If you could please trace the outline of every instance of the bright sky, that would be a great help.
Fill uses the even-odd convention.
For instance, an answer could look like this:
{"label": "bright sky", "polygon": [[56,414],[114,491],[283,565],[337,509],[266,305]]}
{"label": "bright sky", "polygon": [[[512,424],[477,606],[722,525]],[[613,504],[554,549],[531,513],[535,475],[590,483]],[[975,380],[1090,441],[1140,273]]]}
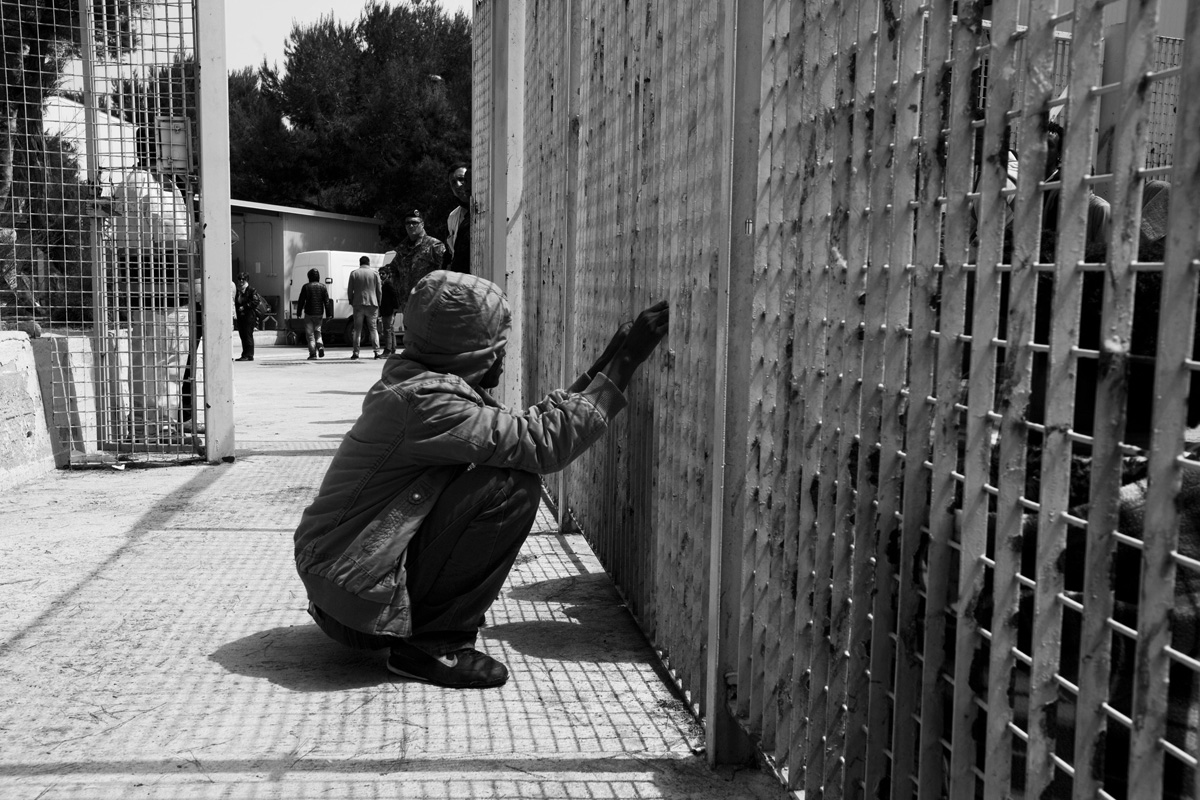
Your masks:
{"label": "bright sky", "polygon": [[[293,22],[310,23],[331,12],[341,21],[349,21],[357,18],[364,6],[363,0],[226,0],[226,14],[227,70],[232,71],[247,67],[257,67],[265,57],[269,64],[283,67],[284,43],[292,28]],[[459,10],[471,15],[473,0],[435,0],[451,16]],[[394,6],[408,0],[384,0]]]}

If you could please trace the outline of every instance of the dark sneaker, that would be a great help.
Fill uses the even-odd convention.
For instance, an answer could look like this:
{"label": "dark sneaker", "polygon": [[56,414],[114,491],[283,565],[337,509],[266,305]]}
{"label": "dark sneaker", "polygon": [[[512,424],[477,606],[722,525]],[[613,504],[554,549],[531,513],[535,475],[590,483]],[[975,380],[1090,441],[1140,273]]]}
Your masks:
{"label": "dark sneaker", "polygon": [[359,358],[359,354],[357,353],[353,353],[350,359],[351,360],[358,360]]}
{"label": "dark sneaker", "polygon": [[434,656],[412,645],[392,645],[387,665],[389,671],[397,675],[424,681],[451,688],[482,688],[498,686],[506,682],[509,672],[502,663],[472,648],[466,648],[444,656]]}
{"label": "dark sneaker", "polygon": [[324,358],[325,356],[325,351],[323,347],[319,347],[318,350],[318,354],[320,358]]}
{"label": "dark sneaker", "polygon": [[310,354],[307,358],[307,360],[317,360],[317,358],[316,354]]}
{"label": "dark sneaker", "polygon": [[378,352],[374,352],[374,359],[378,360],[385,357],[382,353]]}

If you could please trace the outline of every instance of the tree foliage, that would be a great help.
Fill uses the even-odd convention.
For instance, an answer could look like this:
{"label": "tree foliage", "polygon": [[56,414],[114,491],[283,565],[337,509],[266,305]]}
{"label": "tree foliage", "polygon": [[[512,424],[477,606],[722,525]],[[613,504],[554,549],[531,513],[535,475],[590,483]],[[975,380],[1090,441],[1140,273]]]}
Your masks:
{"label": "tree foliage", "polygon": [[262,64],[255,73],[246,70],[230,75],[230,135],[232,182],[236,199],[292,205],[383,219],[385,239],[398,240],[403,234],[400,216],[405,208],[416,206],[426,212],[428,232],[443,235],[445,216],[454,204],[446,180],[452,165],[470,159],[471,58],[469,20],[461,13],[451,17],[433,3],[395,5],[369,1],[356,21],[344,24],[326,16],[314,23],[294,25],[285,47],[284,70]]}

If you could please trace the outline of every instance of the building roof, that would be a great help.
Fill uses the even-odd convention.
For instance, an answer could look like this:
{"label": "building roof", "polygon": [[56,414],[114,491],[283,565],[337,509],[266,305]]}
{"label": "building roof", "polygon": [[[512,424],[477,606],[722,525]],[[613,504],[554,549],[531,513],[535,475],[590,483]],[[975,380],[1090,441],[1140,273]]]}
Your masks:
{"label": "building roof", "polygon": [[268,204],[233,199],[229,202],[233,211],[245,211],[313,217],[371,224],[378,226],[383,224],[381,220],[371,217],[364,217],[292,207]]}

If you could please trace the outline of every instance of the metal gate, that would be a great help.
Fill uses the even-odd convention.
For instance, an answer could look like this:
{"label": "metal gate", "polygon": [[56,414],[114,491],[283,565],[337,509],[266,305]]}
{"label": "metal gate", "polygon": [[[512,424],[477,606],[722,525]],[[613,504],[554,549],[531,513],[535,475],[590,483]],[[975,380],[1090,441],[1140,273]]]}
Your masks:
{"label": "metal gate", "polygon": [[[197,12],[192,0],[4,0],[4,185],[0,194],[0,319],[35,336],[40,372],[48,372],[53,408],[52,428],[72,464],[121,460],[178,460],[210,455],[205,436],[206,376],[202,310],[204,293],[198,34]],[[208,197],[213,203],[228,206],[227,194]],[[213,315],[217,326],[228,325],[221,315]]]}
{"label": "metal gate", "polygon": [[1181,1],[732,0],[718,3],[479,0],[476,7],[477,76],[499,62],[524,68],[523,96],[475,106],[508,140],[477,134],[476,155],[522,188],[519,198],[484,206],[473,236],[491,236],[492,274],[522,275],[516,324],[524,326],[524,392],[534,398],[594,357],[620,321],[659,296],[672,301],[671,337],[631,385],[630,404],[605,441],[568,469],[559,495],[582,526],[681,687],[707,721],[711,760],[733,758],[736,727],[746,731],[789,787],[812,797],[1200,797],[1200,385],[1200,336],[1195,325],[1200,234],[1200,5]]}

